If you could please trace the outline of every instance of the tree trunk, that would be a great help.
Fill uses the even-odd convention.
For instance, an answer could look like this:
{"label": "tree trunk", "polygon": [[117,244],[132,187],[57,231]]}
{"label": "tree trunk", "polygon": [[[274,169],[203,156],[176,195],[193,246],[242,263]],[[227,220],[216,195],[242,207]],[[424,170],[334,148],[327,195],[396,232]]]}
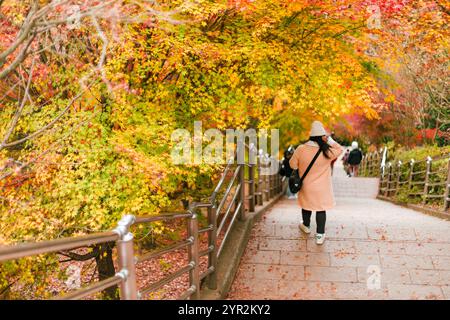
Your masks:
{"label": "tree trunk", "polygon": [[[96,260],[98,275],[98,280],[100,281],[114,276],[116,272],[114,266],[112,254],[112,249],[115,243],[105,243],[97,246],[99,254],[96,256]],[[119,293],[117,285],[112,287],[108,288],[103,291],[103,299],[110,300],[115,300],[119,299]]]}

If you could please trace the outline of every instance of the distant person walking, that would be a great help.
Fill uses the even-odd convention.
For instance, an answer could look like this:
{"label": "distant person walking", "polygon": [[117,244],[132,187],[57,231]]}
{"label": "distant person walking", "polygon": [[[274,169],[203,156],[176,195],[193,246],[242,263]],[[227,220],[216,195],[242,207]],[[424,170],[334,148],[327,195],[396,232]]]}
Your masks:
{"label": "distant person walking", "polygon": [[331,172],[331,162],[337,158],[343,151],[342,147],[331,138],[327,134],[321,122],[315,120],[312,124],[309,141],[297,147],[292,157],[289,162],[291,169],[299,169],[299,176],[302,176],[312,161],[316,154],[318,154],[317,160],[313,164],[308,174],[303,181],[302,187],[298,193],[298,199],[299,205],[302,209],[302,215],[303,221],[299,228],[306,233],[311,233],[310,226],[312,211],[316,211],[316,222],[317,226],[316,233],[316,244],[323,244],[325,239],[326,210],[333,208],[335,205],[335,201],[332,187]]}
{"label": "distant person walking", "polygon": [[343,156],[342,161],[344,169],[347,175],[350,177],[350,173],[349,168],[348,159],[350,151],[349,149],[346,149],[345,154]]}
{"label": "distant person walking", "polygon": [[353,176],[354,177],[358,176],[359,166],[362,160],[362,153],[358,146],[358,142],[354,141],[353,141],[351,146],[351,150],[348,157],[347,162],[349,166],[349,176]]}
{"label": "distant person walking", "polygon": [[[281,162],[281,166],[279,172],[280,175],[285,177],[288,178],[291,176],[293,170],[292,169],[289,164],[289,162],[295,150],[291,145],[284,153],[284,157]],[[286,196],[290,199],[296,199],[296,195],[291,192],[289,186],[286,191]]]}

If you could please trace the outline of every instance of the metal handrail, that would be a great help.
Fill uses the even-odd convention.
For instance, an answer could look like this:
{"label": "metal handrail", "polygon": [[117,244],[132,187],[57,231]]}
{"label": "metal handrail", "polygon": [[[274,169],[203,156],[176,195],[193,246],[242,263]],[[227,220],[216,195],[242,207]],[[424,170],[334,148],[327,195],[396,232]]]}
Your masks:
{"label": "metal handrail", "polygon": [[184,248],[192,244],[194,240],[190,239],[189,239],[182,241],[153,252],[149,252],[144,254],[137,257],[137,263],[138,263],[159,257],[167,253],[172,252],[179,249]]}
{"label": "metal handrail", "polygon": [[199,229],[199,234],[205,233],[213,230],[214,229],[213,225],[207,225],[209,226],[201,229]]}
{"label": "metal handrail", "polygon": [[211,196],[211,203],[215,203],[214,202],[227,176],[227,174],[231,167],[234,161],[234,160],[230,159],[227,164],[222,174],[221,178],[217,184]]}
{"label": "metal handrail", "polygon": [[184,218],[189,218],[193,215],[190,213],[174,213],[172,214],[168,214],[153,216],[141,216],[136,218],[136,220],[135,224],[147,223],[151,222],[162,221],[177,219]]}
{"label": "metal handrail", "polygon": [[[223,251],[224,245],[226,242],[226,240],[231,231],[231,228],[228,228],[224,235],[224,236],[220,245],[218,249],[217,256],[220,256],[221,252]],[[236,220],[237,214],[239,211],[242,205],[242,202],[240,202],[236,208],[235,212],[231,219],[230,224],[230,226],[233,225],[234,221]]]}
{"label": "metal handrail", "polygon": [[217,234],[220,234],[223,228],[231,210],[231,209],[239,194],[240,188],[242,187],[240,183],[236,188],[235,192],[231,200],[230,201],[221,221],[217,229]]}
{"label": "metal handrail", "polygon": [[238,165],[235,170],[233,176],[228,185],[223,196],[222,195],[222,199],[219,204],[217,208],[217,211],[219,214],[230,192],[237,177],[240,171],[241,166],[240,168]]}
{"label": "metal handrail", "polygon": [[213,251],[214,250],[214,246],[209,246],[208,248],[204,250],[199,252],[199,256],[201,257],[206,255]]}
{"label": "metal handrail", "polygon": [[196,292],[196,290],[195,286],[192,286],[190,287],[184,292],[180,295],[179,300],[185,300],[189,298],[191,296]]}
{"label": "metal handrail", "polygon": [[145,288],[140,291],[142,296],[143,296],[158,289],[168,283],[169,283],[175,279],[190,271],[194,268],[194,265],[195,264],[191,263],[187,265],[170,274],[170,275],[162,279],[157,282],[152,284]]}
{"label": "metal handrail", "polygon": [[[208,202],[195,202],[190,204],[187,212],[179,213],[166,213],[153,216],[139,216],[125,215],[114,230],[82,236],[0,247],[0,262],[40,254],[71,250],[103,243],[115,242],[117,249],[118,267],[119,271],[113,276],[64,295],[55,299],[80,299],[101,291],[116,285],[120,285],[120,299],[138,299],[143,295],[155,290],[184,274],[188,272],[190,286],[179,298],[199,298],[201,280],[206,280],[209,289],[215,289],[217,285],[217,269],[218,257],[222,253],[226,243],[237,220],[245,219],[245,202],[249,201],[248,211],[254,212],[257,197],[256,186],[261,190],[264,183],[264,191],[268,190],[265,199],[260,199],[257,204],[262,205],[264,200],[269,200],[283,191],[282,183],[286,180],[280,178],[277,173],[271,173],[270,177],[264,177],[259,174],[262,166],[268,166],[271,158],[264,156],[258,156],[256,165],[238,164],[221,198],[217,198],[233,165],[232,160],[228,162]],[[134,239],[130,229],[133,225],[163,221],[177,220],[186,218],[188,227],[188,238],[163,248],[134,257]],[[137,292],[136,264],[184,248],[188,249],[188,264],[162,279]],[[208,216],[208,225],[199,230],[196,210],[206,208]],[[199,234],[207,234],[208,240],[208,248],[199,251]],[[200,273],[199,258],[208,255],[208,266],[205,272]],[[235,185],[234,193],[223,215],[221,212],[232,190]],[[217,239],[218,234],[224,231],[224,235],[219,247]],[[249,179],[245,181],[245,170],[248,170]],[[245,183],[249,184],[248,193],[245,194]],[[259,173],[256,179],[255,169]],[[251,152],[255,151],[245,145]],[[217,220],[221,217],[220,226]]]}
{"label": "metal handrail", "polygon": [[201,274],[200,279],[202,280],[207,277],[213,274],[215,270],[215,268],[213,267],[209,267],[206,271]]}
{"label": "metal handrail", "polygon": [[97,293],[103,290],[111,287],[116,285],[120,283],[124,280],[124,276],[121,274],[117,274],[113,277],[111,277],[88,286],[80,289],[74,292],[62,296],[58,296],[53,300],[76,300],[81,299],[90,295],[94,293]]}
{"label": "metal handrail", "polygon": [[0,261],[10,260],[22,258],[28,256],[60,251],[77,249],[78,248],[103,243],[115,241],[119,239],[119,234],[114,231],[107,231],[109,232],[98,233],[72,238],[63,238],[33,243],[22,243],[1,248],[0,253]]}

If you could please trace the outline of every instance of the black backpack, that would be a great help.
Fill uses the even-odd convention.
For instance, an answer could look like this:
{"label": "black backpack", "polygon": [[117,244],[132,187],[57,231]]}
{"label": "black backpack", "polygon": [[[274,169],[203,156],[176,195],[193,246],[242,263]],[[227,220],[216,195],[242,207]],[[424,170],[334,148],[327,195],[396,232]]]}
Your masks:
{"label": "black backpack", "polygon": [[360,149],[355,149],[350,152],[350,153],[347,160],[347,163],[351,165],[358,165],[361,163],[362,159],[362,151],[361,153]]}
{"label": "black backpack", "polygon": [[321,150],[319,149],[310,163],[307,168],[305,172],[300,179],[298,169],[294,170],[289,178],[289,185],[290,191],[294,194],[295,194],[300,191],[304,179],[310,170],[317,159],[321,152]]}

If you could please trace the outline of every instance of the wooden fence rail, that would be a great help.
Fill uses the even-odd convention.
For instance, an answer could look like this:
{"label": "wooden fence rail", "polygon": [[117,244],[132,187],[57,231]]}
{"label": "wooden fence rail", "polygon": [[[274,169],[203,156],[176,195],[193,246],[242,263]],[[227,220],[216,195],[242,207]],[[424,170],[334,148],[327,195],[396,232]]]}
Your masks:
{"label": "wooden fence rail", "polygon": [[441,203],[442,210],[447,211],[450,206],[450,154],[433,157],[428,156],[426,159],[411,159],[407,164],[399,160],[386,161],[387,153],[383,163],[382,151],[377,151],[364,156],[361,164],[362,176],[374,176],[380,178],[379,187],[379,195],[386,197],[396,197],[401,193],[409,199],[415,200],[419,199],[422,205],[426,205],[433,199],[438,199]]}

